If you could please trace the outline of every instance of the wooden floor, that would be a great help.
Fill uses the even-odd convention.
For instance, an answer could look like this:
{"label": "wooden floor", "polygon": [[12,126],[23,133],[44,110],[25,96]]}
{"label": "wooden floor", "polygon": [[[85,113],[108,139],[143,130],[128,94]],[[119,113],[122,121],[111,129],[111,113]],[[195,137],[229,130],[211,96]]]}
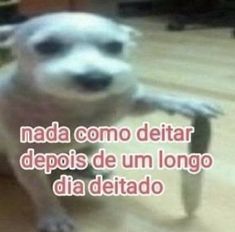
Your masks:
{"label": "wooden floor", "polygon": [[[117,170],[117,174],[132,178],[138,178],[147,173],[163,180],[166,185],[166,193],[160,197],[106,198],[96,199],[89,197],[81,199],[65,199],[64,203],[77,222],[78,227],[84,232],[195,232],[231,232],[235,230],[235,142],[234,138],[235,124],[235,40],[230,37],[230,29],[205,29],[190,30],[178,33],[169,33],[164,30],[164,25],[156,18],[129,19],[127,22],[142,31],[144,35],[140,40],[137,48],[132,57],[137,73],[144,81],[160,91],[172,91],[180,94],[193,95],[215,101],[223,107],[226,115],[213,122],[213,134],[211,152],[215,158],[215,167],[206,173],[204,187],[202,204],[195,217],[189,220],[185,217],[180,196],[180,176],[178,171],[129,171]],[[13,180],[1,177],[0,182],[0,232],[33,232],[34,221],[32,208],[28,198],[20,187]],[[153,125],[158,125],[161,121],[172,122],[176,125],[188,125],[190,121],[178,116],[172,117],[159,113],[140,118],[128,119],[120,123],[134,128],[140,125],[142,121],[147,120]],[[125,152],[153,152],[158,148],[155,144],[142,145],[132,142],[126,146],[114,144],[105,147],[110,151],[118,153]],[[173,144],[161,146],[168,151],[181,152],[186,150],[186,146]]]}

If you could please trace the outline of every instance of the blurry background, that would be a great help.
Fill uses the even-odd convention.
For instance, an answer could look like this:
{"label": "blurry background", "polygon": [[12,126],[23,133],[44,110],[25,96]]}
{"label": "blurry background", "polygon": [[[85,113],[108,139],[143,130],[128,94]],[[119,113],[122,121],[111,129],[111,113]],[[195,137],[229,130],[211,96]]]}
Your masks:
{"label": "blurry background", "polygon": [[[91,11],[110,16],[132,16],[157,15],[167,15],[169,19],[169,29],[178,30],[183,29],[185,25],[194,23],[218,25],[225,22],[231,26],[234,26],[234,22],[235,2],[232,0],[112,0],[59,0],[55,1],[51,0],[46,1],[34,0],[0,0],[0,12],[1,14],[0,23],[3,23],[7,21],[18,21],[23,20],[25,16],[30,16],[48,12],[66,10],[74,10]],[[16,8],[18,8],[19,12],[16,16]]]}
{"label": "blurry background", "polygon": [[[234,140],[235,122],[234,118],[235,110],[235,41],[232,36],[233,22],[235,15],[235,1],[229,0],[157,0],[153,1],[129,0],[70,0],[49,0],[45,1],[37,0],[8,1],[0,0],[0,15],[1,23],[13,23],[25,20],[29,17],[46,12],[65,10],[82,11],[90,11],[113,17],[122,22],[131,25],[143,32],[143,36],[139,38],[138,45],[131,55],[130,59],[139,78],[144,82],[152,86],[156,91],[171,92],[181,95],[191,96],[217,102],[225,110],[225,116],[213,121],[213,134],[210,152],[215,156],[215,167],[206,173],[201,206],[194,218],[188,219],[185,214],[182,205],[180,195],[180,176],[178,171],[129,171],[117,170],[117,174],[132,178],[138,179],[147,173],[163,180],[166,185],[166,193],[160,197],[102,198],[65,199],[64,203],[72,215],[78,222],[79,231],[88,232],[201,232],[233,232],[235,228],[235,169]],[[33,209],[27,196],[14,180],[7,177],[0,177],[0,231],[9,232],[34,231]],[[106,145],[107,150],[118,154],[122,152],[147,152],[154,153],[159,146],[170,152],[187,152],[187,145],[177,144],[167,144],[163,145],[151,144],[140,145],[133,142],[125,146],[114,144]],[[119,124],[127,125],[134,129],[144,121],[148,121],[153,125],[159,125],[162,121],[178,125],[190,125],[190,120],[178,116],[172,117],[158,112],[145,117],[126,119]],[[2,60],[6,60],[6,52]]]}

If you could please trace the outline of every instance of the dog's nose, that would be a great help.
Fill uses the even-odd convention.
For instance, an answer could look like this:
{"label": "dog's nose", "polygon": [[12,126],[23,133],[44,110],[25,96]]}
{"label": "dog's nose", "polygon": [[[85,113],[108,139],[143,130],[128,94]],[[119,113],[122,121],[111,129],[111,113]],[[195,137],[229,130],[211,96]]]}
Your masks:
{"label": "dog's nose", "polygon": [[81,74],[74,76],[74,80],[76,84],[81,85],[87,89],[95,91],[102,90],[106,88],[111,84],[112,80],[112,76],[104,73],[96,72],[88,72],[90,73],[82,74]]}

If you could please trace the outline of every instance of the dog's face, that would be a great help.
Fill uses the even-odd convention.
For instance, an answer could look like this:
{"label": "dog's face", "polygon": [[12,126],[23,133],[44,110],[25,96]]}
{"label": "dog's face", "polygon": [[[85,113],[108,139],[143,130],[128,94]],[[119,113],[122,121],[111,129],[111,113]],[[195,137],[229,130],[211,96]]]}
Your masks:
{"label": "dog's face", "polygon": [[95,15],[80,13],[58,13],[35,18],[13,28],[11,26],[3,28],[5,30],[0,31],[0,41],[7,38],[12,40],[13,53],[15,53],[20,70],[30,84],[43,91],[57,96],[69,98],[81,98],[90,100],[95,99],[113,94],[119,94],[133,87],[136,83],[135,78],[130,75],[131,69],[130,65],[126,62],[125,57],[128,47],[133,44],[132,37],[136,34],[134,30],[126,26],[121,25],[109,20]]}

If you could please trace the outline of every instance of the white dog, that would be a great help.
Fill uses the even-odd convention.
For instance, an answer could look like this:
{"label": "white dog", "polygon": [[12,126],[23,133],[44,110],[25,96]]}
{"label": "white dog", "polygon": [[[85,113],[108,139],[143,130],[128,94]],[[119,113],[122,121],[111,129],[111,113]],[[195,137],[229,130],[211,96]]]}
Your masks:
{"label": "white dog", "polygon": [[[98,16],[82,13],[56,13],[34,18],[19,25],[0,27],[0,47],[11,47],[15,58],[15,62],[6,66],[1,69],[0,90],[0,120],[2,149],[5,153],[14,172],[19,181],[29,194],[34,202],[38,220],[39,231],[54,232],[73,232],[73,224],[52,192],[47,176],[38,171],[23,171],[19,165],[19,157],[27,148],[27,144],[21,144],[19,138],[20,127],[25,125],[34,127],[40,125],[44,127],[51,125],[52,121],[59,121],[60,125],[68,126],[72,130],[79,126],[109,126],[126,116],[131,115],[145,114],[157,110],[162,110],[168,113],[177,113],[189,117],[201,116],[209,118],[216,117],[219,113],[218,108],[211,104],[187,98],[183,99],[168,95],[159,95],[155,93],[151,93],[138,83],[135,77],[131,72],[131,68],[125,59],[126,52],[133,42],[133,37],[136,33],[133,29]],[[29,146],[41,152],[49,152],[66,151],[77,146],[78,151],[88,150],[92,153],[98,147],[93,144],[80,144],[72,143],[67,146],[39,144]]]}

